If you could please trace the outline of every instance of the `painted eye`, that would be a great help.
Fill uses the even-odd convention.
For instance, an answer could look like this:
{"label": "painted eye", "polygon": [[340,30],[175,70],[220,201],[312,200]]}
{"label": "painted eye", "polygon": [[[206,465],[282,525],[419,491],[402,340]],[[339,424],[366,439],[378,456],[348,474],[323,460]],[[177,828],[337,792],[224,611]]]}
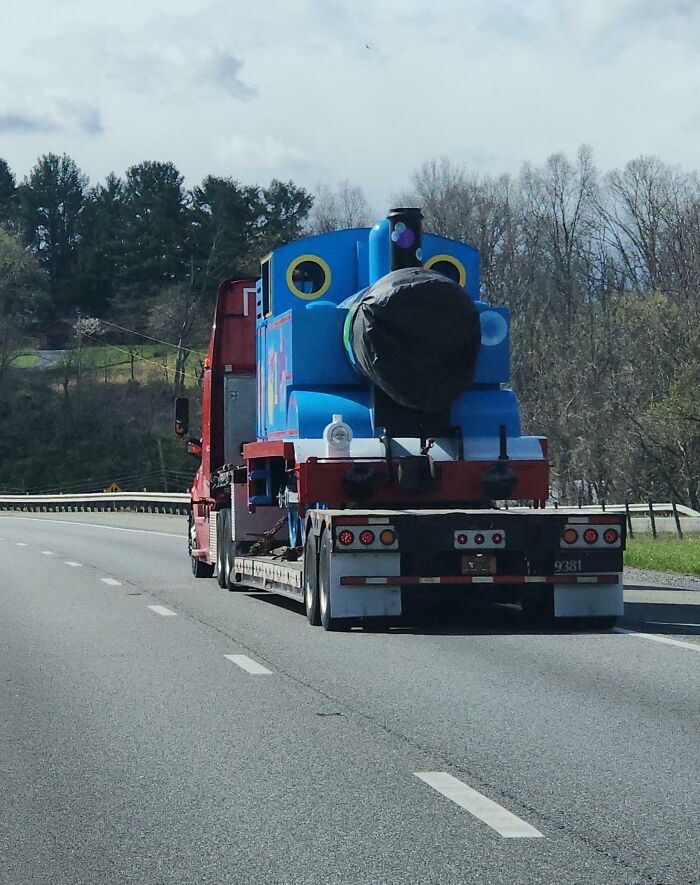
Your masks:
{"label": "painted eye", "polygon": [[293,294],[300,298],[307,300],[314,300],[321,297],[330,288],[331,272],[328,264],[317,256],[305,255],[297,258],[290,264],[287,270],[287,283]]}
{"label": "painted eye", "polygon": [[431,257],[425,264],[425,268],[432,270],[445,276],[462,287],[466,285],[467,277],[466,270],[462,262],[450,255],[446,254],[442,254]]}

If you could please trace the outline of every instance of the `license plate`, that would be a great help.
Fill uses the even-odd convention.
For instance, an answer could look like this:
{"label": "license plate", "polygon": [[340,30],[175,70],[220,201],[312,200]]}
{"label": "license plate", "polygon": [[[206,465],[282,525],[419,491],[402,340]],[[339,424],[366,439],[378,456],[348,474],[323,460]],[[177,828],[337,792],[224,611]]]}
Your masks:
{"label": "license plate", "polygon": [[461,556],[461,571],[463,575],[496,575],[496,557],[485,554],[466,554]]}

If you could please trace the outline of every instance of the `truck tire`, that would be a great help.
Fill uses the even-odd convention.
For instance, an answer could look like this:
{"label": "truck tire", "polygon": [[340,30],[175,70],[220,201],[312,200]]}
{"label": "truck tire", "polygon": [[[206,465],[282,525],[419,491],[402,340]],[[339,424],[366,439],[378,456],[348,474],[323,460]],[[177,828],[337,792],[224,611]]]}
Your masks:
{"label": "truck tire", "polygon": [[209,578],[213,576],[214,570],[213,565],[193,556],[192,551],[194,548],[195,537],[194,528],[194,519],[191,511],[189,515],[188,532],[188,545],[190,556],[192,573],[195,578]]}
{"label": "truck tire", "polygon": [[325,631],[334,631],[350,629],[347,621],[332,617],[331,589],[331,553],[332,555],[330,532],[324,531],[321,536],[318,559],[318,600],[321,623]]}
{"label": "truck tire", "polygon": [[534,596],[528,596],[521,599],[521,606],[523,614],[529,624],[534,627],[539,628],[551,628],[555,626],[554,605],[553,594],[550,592],[542,595]]}
{"label": "truck tire", "polygon": [[309,531],[307,535],[304,550],[304,599],[307,618],[312,626],[321,626],[319,603],[318,570],[318,550],[317,537]]}
{"label": "truck tire", "polygon": [[595,617],[590,617],[578,618],[578,627],[583,630],[588,631],[607,631],[611,630],[617,626],[619,619],[617,616],[603,616]]}
{"label": "truck tire", "polygon": [[227,552],[227,562],[226,567],[227,581],[226,585],[229,591],[241,591],[247,589],[245,585],[235,580],[235,576],[234,559],[236,555],[237,547],[235,540],[228,543]]}
{"label": "truck tire", "polygon": [[192,572],[195,578],[211,578],[214,573],[214,565],[192,556],[191,561]]}
{"label": "truck tire", "polygon": [[222,510],[217,513],[217,582],[222,589],[227,588],[229,579],[230,551],[231,544],[230,537],[230,510]]}

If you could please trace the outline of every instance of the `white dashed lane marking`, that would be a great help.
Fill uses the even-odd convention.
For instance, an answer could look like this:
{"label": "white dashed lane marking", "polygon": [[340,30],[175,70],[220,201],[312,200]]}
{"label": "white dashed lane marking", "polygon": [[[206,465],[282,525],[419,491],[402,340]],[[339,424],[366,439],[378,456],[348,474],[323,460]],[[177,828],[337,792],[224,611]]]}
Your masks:
{"label": "white dashed lane marking", "polygon": [[225,654],[224,657],[249,673],[256,675],[272,675],[270,670],[266,668],[251,658],[246,655],[240,654]]}
{"label": "white dashed lane marking", "polygon": [[164,606],[160,605],[148,605],[147,607],[154,612],[159,615],[164,617],[175,616],[177,613],[171,610]]}
{"label": "white dashed lane marking", "polygon": [[16,547],[17,546],[24,547],[28,546],[28,544],[24,542],[15,542]]}
{"label": "white dashed lane marking", "polygon": [[110,586],[122,586],[121,582],[117,580],[110,577],[101,577],[100,581]]}
{"label": "white dashed lane marking", "polygon": [[700,643],[696,643],[674,639],[669,637],[656,634],[632,631],[622,628],[614,628],[613,632],[653,641],[664,644],[675,646],[700,652]]}
{"label": "white dashed lane marking", "polygon": [[82,563],[75,561],[66,561],[65,564],[71,567],[81,567]]}
{"label": "white dashed lane marking", "polygon": [[514,815],[506,809],[470,787],[446,772],[414,772],[415,776],[452,801],[472,814],[500,834],[503,838],[540,838],[544,835],[531,825]]}
{"label": "white dashed lane marking", "polygon": [[44,550],[40,552],[42,553],[40,554],[48,556],[52,556],[54,555],[53,551],[45,550]]}

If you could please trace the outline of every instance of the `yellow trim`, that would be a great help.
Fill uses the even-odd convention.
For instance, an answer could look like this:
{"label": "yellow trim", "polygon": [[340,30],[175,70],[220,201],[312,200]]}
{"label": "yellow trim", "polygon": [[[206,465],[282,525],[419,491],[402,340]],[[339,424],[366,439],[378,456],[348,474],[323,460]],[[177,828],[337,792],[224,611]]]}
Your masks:
{"label": "yellow trim", "polygon": [[[292,261],[288,267],[286,275],[287,284],[291,292],[296,296],[304,300],[315,300],[323,296],[329,290],[331,283],[331,271],[329,265],[317,255],[306,254],[297,257]],[[300,264],[307,261],[313,262],[321,267],[325,275],[325,280],[323,285],[318,291],[311,293],[305,293],[298,289],[294,283],[293,278],[293,273]]]}
{"label": "yellow trim", "polygon": [[429,259],[424,265],[426,269],[429,269],[439,262],[447,262],[457,269],[459,273],[459,286],[464,287],[467,280],[467,274],[464,265],[457,259],[455,257],[448,254],[438,254]]}

